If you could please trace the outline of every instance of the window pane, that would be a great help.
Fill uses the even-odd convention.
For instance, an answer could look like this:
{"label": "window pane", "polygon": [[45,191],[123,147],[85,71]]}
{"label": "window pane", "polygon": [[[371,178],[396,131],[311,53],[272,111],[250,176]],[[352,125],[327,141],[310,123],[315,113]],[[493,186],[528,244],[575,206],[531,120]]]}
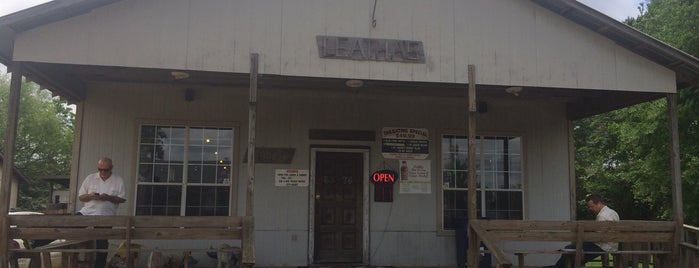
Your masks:
{"label": "window pane", "polygon": [[202,179],[202,183],[215,183],[216,181],[216,166],[206,165],[203,166]]}
{"label": "window pane", "polygon": [[440,186],[442,191],[442,212],[443,228],[448,229],[453,228],[453,221],[461,212],[466,216],[468,200],[468,172],[475,172],[477,190],[478,210],[477,214],[496,219],[521,219],[523,214],[522,207],[522,191],[523,187],[522,170],[521,137],[487,136],[476,136],[475,145],[476,166],[469,170],[468,163],[468,141],[466,136],[450,135],[443,135],[441,141],[441,172],[442,177]]}
{"label": "window pane", "polygon": [[141,131],[141,143],[144,144],[154,144],[155,142],[155,126],[142,126]]}
{"label": "window pane", "polygon": [[189,186],[187,189],[187,203],[186,216],[228,216],[229,206],[228,201],[230,197],[230,188],[226,186],[221,187],[217,186]]}
{"label": "window pane", "polygon": [[[181,207],[185,206],[184,215],[228,215],[231,201],[230,184],[233,164],[233,128],[217,128],[153,125],[141,125],[139,148],[138,178],[136,208],[136,215],[179,215],[183,213]],[[215,183],[222,186],[190,186],[187,184],[201,184],[203,183]],[[185,195],[184,186],[187,190]],[[187,171],[185,175],[185,166]]]}
{"label": "window pane", "polygon": [[153,178],[153,165],[151,164],[140,164],[138,173],[139,175],[139,179],[138,177],[139,182],[152,182]]}
{"label": "window pane", "polygon": [[202,166],[200,165],[191,165],[191,163],[188,167],[188,182],[191,183],[201,183],[202,179]]}
{"label": "window pane", "polygon": [[[181,192],[181,187],[177,186],[166,186],[144,185],[139,185],[137,191],[137,198],[136,211],[137,215],[179,215]],[[177,211],[177,214],[168,214],[168,209]]]}

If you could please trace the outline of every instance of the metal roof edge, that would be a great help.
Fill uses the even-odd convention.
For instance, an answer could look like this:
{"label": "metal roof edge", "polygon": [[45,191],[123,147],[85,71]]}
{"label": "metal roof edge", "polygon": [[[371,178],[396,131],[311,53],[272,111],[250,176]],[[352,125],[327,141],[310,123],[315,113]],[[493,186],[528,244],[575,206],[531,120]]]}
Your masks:
{"label": "metal roof edge", "polygon": [[[628,25],[606,15],[575,0],[529,0],[559,15],[593,31],[613,41],[632,52],[659,64],[679,74],[678,77],[689,77],[691,81],[686,81],[695,86],[699,86],[699,59],[689,54],[666,43],[644,33]],[[634,46],[617,42],[614,37],[618,37],[628,40],[632,40],[636,42]],[[656,55],[645,54],[641,50],[645,46],[653,49]],[[667,62],[661,62],[652,56],[662,57]],[[684,65],[692,72],[690,73],[679,68]],[[593,28],[590,24],[604,25],[598,28]],[[577,11],[579,13],[577,17],[572,15]]]}

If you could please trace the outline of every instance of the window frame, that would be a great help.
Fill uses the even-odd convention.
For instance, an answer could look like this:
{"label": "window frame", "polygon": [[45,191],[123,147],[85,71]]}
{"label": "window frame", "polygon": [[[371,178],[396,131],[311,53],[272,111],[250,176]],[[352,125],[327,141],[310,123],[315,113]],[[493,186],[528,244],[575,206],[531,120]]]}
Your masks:
{"label": "window frame", "polygon": [[[446,130],[438,132],[436,143],[437,148],[435,156],[437,164],[436,181],[437,185],[436,206],[436,214],[437,234],[440,236],[451,236],[455,235],[455,230],[444,229],[444,187],[443,183],[444,165],[442,157],[443,150],[442,145],[444,135],[463,136],[468,136],[463,131],[453,130]],[[525,134],[517,132],[479,132],[475,135],[480,138],[489,137],[520,137],[521,177],[522,209],[522,220],[528,219],[528,200],[527,195],[528,191],[527,166],[527,145],[527,138]],[[479,186],[476,193],[484,193],[488,190]],[[478,200],[482,207],[485,205],[482,200]],[[481,195],[481,199],[486,198]]]}
{"label": "window frame", "polygon": [[[191,128],[229,128],[232,130],[231,149],[231,171],[229,188],[228,207],[228,216],[232,216],[237,215],[239,199],[238,186],[241,165],[239,161],[240,158],[238,154],[240,146],[239,138],[240,136],[240,126],[238,123],[218,121],[201,121],[179,120],[156,120],[142,119],[136,121],[135,128],[135,145],[133,165],[134,167],[132,174],[134,181],[131,191],[134,197],[131,209],[131,214],[136,216],[138,204],[138,189],[139,185],[158,185],[153,183],[141,183],[139,180],[139,170],[142,127],[145,125],[149,125],[167,127],[183,127],[187,129],[184,147],[189,147],[189,137]],[[215,186],[214,184],[202,183],[188,184],[186,181],[188,161],[187,160],[187,154],[185,153],[183,164],[183,181],[175,184],[169,183],[161,185],[178,185],[182,188],[181,213],[177,216],[185,216],[187,200],[186,201],[187,194],[185,189],[188,185],[193,186]]]}

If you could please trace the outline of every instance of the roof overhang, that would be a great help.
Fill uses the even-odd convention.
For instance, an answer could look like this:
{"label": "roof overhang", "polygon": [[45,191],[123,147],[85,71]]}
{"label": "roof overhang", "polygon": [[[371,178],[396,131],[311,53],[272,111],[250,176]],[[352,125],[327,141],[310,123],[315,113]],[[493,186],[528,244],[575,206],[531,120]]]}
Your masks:
{"label": "roof overhang", "polygon": [[699,60],[692,56],[610,17],[574,0],[530,0],[576,23],[610,39],[620,46],[625,48],[656,63],[676,72],[677,88],[680,89],[690,86],[699,86]]}

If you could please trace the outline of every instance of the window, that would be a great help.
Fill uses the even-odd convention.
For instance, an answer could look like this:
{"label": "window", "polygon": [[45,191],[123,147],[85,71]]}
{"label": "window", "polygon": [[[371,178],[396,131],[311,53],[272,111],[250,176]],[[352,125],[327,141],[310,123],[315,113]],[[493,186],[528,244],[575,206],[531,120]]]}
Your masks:
{"label": "window", "polygon": [[[523,219],[522,166],[521,137],[509,136],[477,136],[475,145],[476,149],[476,177],[478,210],[477,215],[491,219]],[[443,230],[455,230],[455,220],[466,218],[468,214],[468,136],[450,135],[441,135],[441,173],[442,177],[441,212],[442,226]]]}
{"label": "window", "polygon": [[233,144],[233,128],[149,125],[142,125],[140,129],[137,194],[136,199],[136,215],[199,216],[228,216],[233,198],[231,191]]}

